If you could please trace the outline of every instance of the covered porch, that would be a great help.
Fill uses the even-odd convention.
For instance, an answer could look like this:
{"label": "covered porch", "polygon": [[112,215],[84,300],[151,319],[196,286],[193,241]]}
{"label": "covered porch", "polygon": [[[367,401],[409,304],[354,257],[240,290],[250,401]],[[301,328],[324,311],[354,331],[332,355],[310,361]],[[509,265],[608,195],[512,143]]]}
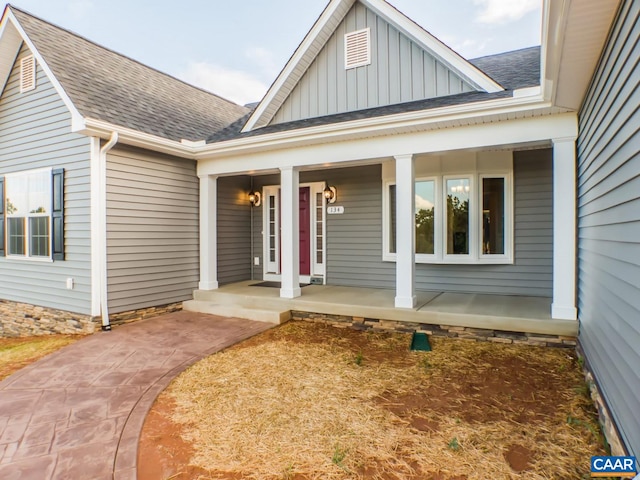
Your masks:
{"label": "covered porch", "polygon": [[[248,152],[235,156],[202,160],[197,164],[200,181],[200,283],[193,302],[186,307],[209,313],[237,316],[257,314],[279,322],[295,311],[467,328],[573,336],[577,333],[575,282],[575,116],[560,114],[469,125],[452,129],[404,132],[392,135],[297,145],[293,148]],[[338,202],[330,205],[322,192],[332,186]],[[277,288],[255,287],[259,281],[279,281]],[[321,285],[299,286],[317,281]]]}
{"label": "covered porch", "polygon": [[572,320],[551,319],[551,298],[539,297],[417,291],[415,308],[395,308],[396,291],[390,289],[319,285],[301,286],[302,295],[295,298],[282,298],[277,282],[264,287],[264,282],[257,280],[249,280],[222,286],[215,290],[199,290],[194,293],[194,300],[185,302],[184,309],[221,315],[232,316],[277,323],[290,320],[293,311],[340,317],[352,317],[363,321],[371,319],[379,324],[381,329],[385,329],[385,322],[398,322],[424,325],[458,329],[462,328],[563,337],[576,337],[578,323]]}

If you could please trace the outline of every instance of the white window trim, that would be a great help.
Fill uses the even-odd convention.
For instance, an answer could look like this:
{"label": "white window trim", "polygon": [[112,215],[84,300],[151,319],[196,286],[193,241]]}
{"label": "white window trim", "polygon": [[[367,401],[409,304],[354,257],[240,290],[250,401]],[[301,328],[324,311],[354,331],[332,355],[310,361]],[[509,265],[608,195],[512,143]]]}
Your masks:
{"label": "white window trim", "polygon": [[[442,176],[439,183],[441,184],[440,206],[441,218],[441,234],[440,236],[442,243],[440,252],[442,263],[449,263],[453,264],[462,263],[467,264],[475,261],[474,254],[475,247],[478,240],[475,234],[476,229],[475,226],[478,222],[477,197],[476,179],[474,174],[448,174]],[[448,229],[447,203],[448,193],[446,185],[448,180],[469,180],[469,190],[468,194],[469,200],[469,209],[468,213],[469,221],[468,230],[469,254],[448,254],[446,250],[447,241],[445,237]]]}
{"label": "white window trim", "polygon": [[[263,186],[262,192],[263,224],[262,232],[263,240],[263,280],[268,281],[281,281],[280,260],[281,251],[280,226],[280,208],[278,200],[280,196],[280,185]],[[300,275],[300,282],[310,283],[311,276],[322,276],[326,284],[327,237],[327,223],[326,200],[322,194],[322,212],[323,216],[322,233],[323,263],[317,263],[317,225],[316,193],[324,192],[325,182],[314,182],[310,183],[300,183],[299,188],[310,187],[310,200],[311,204],[310,213],[310,232],[312,236],[310,253],[311,257],[311,275]],[[276,195],[276,258],[275,262],[268,261],[269,249],[269,235],[268,224],[269,208],[267,199],[269,195]],[[273,272],[270,266],[274,262],[277,268]]]}
{"label": "white window trim", "polygon": [[[512,171],[495,171],[485,172],[481,171],[474,173],[446,174],[416,177],[415,182],[434,180],[435,184],[435,192],[434,196],[437,200],[434,213],[434,254],[415,254],[416,263],[427,264],[513,264],[515,247],[515,201]],[[480,240],[482,236],[482,223],[480,218],[482,198],[481,182],[483,178],[505,178],[505,254],[483,254]],[[470,245],[469,254],[463,255],[447,254],[445,250],[446,214],[446,202],[447,198],[446,185],[446,179],[466,179],[470,179],[469,238]],[[383,261],[396,262],[396,254],[390,252],[390,208],[389,187],[396,184],[396,180],[385,180],[383,184],[383,209],[382,222],[383,248],[382,257]]]}
{"label": "white window trim", "polygon": [[[50,191],[49,199],[50,201],[48,214],[30,215],[26,216],[16,215],[11,215],[5,210],[5,236],[4,240],[5,244],[5,258],[10,261],[25,262],[36,262],[53,263],[53,234],[52,230],[53,192]],[[28,219],[34,217],[45,217],[49,219],[49,256],[30,256],[30,227]],[[19,255],[11,254],[9,248],[9,233],[8,218],[25,218],[25,255]],[[5,202],[7,194],[7,186],[10,182],[11,178],[15,178],[31,174],[43,173],[48,173],[49,177],[52,177],[53,169],[49,167],[5,174],[5,186],[4,190],[5,198],[0,199],[0,201]]]}
{"label": "white window trim", "polygon": [[[478,240],[478,263],[498,264],[496,263],[513,264],[514,260],[515,242],[515,200],[513,184],[513,172],[496,173],[482,173],[478,174],[478,197],[477,201],[478,215],[478,226],[477,230]],[[483,225],[480,217],[482,212],[481,206],[483,201],[481,185],[484,178],[504,178],[505,192],[504,231],[504,240],[505,254],[483,254],[480,238],[483,239]]]}

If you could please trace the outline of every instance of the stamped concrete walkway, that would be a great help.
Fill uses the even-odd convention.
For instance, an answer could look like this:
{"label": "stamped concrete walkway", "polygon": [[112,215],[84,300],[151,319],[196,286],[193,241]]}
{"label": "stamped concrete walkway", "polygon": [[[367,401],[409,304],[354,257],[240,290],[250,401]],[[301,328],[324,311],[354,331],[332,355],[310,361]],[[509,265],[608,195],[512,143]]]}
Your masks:
{"label": "stamped concrete walkway", "polygon": [[136,462],[138,441],[145,417],[156,397],[174,377],[191,364],[204,357],[269,328],[272,324],[186,312],[179,312],[115,328],[110,332],[101,332],[83,339],[35,363],[0,382],[0,480],[24,479],[43,480],[107,479],[136,480]]}

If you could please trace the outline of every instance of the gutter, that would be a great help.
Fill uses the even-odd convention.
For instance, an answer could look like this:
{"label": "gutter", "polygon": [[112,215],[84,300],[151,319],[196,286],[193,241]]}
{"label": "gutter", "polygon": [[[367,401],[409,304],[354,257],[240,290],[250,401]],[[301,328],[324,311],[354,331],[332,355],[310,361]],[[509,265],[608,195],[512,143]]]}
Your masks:
{"label": "gutter", "polygon": [[480,117],[486,115],[498,115],[553,107],[552,103],[544,100],[540,86],[528,89],[516,90],[513,97],[432,109],[343,122],[246,137],[209,144],[202,142],[176,141],[98,120],[87,118],[73,129],[75,133],[107,139],[114,133],[118,133],[118,142],[124,144],[154,151],[186,159],[195,160],[212,159],[263,150],[270,150],[320,142],[347,140],[354,137],[370,135],[385,135],[401,129],[419,128],[442,122]]}
{"label": "gutter", "polygon": [[100,200],[100,222],[101,234],[98,239],[93,239],[100,242],[100,250],[101,254],[100,263],[100,307],[102,319],[102,331],[110,331],[111,327],[108,310],[107,291],[107,241],[106,196],[106,167],[107,153],[118,143],[119,137],[118,132],[113,131],[108,142],[100,149],[99,156],[99,180],[100,190],[98,197]]}

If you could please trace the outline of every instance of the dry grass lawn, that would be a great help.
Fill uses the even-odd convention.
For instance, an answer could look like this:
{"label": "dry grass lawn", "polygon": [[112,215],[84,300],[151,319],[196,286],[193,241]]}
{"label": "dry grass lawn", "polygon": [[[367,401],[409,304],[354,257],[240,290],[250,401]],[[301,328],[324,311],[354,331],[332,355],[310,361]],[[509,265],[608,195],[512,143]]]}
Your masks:
{"label": "dry grass lawn", "polygon": [[81,338],[80,336],[62,335],[52,335],[50,336],[27,337],[15,338],[0,338],[0,381],[13,373],[47,355]]}
{"label": "dry grass lawn", "polygon": [[[160,398],[172,403],[171,421],[177,424],[193,455],[187,460],[204,478],[241,479],[345,479],[349,478],[458,480],[487,479],[588,479],[590,456],[605,454],[596,418],[574,353],[569,350],[470,342],[456,339],[432,338],[433,352],[409,352],[411,335],[361,332],[315,324],[291,322],[199,362],[177,378]],[[196,478],[180,476],[180,469],[173,478]]]}

